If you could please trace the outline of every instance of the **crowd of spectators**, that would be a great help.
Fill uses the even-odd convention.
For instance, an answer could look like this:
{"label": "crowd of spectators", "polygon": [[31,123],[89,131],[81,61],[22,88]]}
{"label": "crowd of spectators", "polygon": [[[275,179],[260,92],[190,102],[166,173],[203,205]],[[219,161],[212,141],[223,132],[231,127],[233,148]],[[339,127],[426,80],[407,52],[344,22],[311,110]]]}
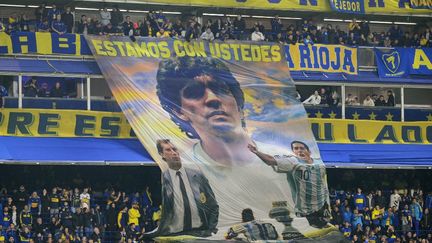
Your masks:
{"label": "crowd of spectators", "polygon": [[196,39],[203,39],[208,41],[234,39],[258,41],[272,41],[287,44],[303,43],[309,45],[317,43],[356,46],[410,47],[432,47],[431,28],[426,26],[413,33],[403,30],[400,26],[395,24],[390,27],[387,32],[371,32],[368,20],[358,21],[354,18],[348,25],[347,31],[343,31],[339,25],[319,25],[311,20],[306,19],[295,24],[290,24],[286,26],[278,15],[269,21],[271,28],[266,28],[260,20],[249,26],[242,16],[232,17],[224,17],[208,19],[202,24],[195,15],[186,19],[183,17],[173,20],[169,18],[161,11],[156,12],[150,11],[137,21],[133,21],[130,16],[126,16],[118,7],[114,7],[110,12],[107,7],[101,9],[97,18],[84,15],[76,16],[70,7],[59,9],[55,4],[48,8],[44,4],[35,10],[34,18],[30,19],[27,15],[12,14],[5,23],[0,23],[0,31],[4,31],[10,34],[15,31],[28,31],[55,32],[59,34],[71,33],[107,35],[145,36],[183,38],[187,40]]}
{"label": "crowd of spectators", "polygon": [[362,103],[359,102],[359,98],[358,97],[351,94],[348,94],[345,100],[346,105],[351,106],[361,106],[359,105],[366,106],[385,106],[394,107],[395,105],[395,99],[394,94],[392,90],[388,90],[386,96],[388,97],[384,97],[384,95],[371,94],[367,94],[365,98]]}
{"label": "crowd of spectators", "polygon": [[[392,90],[387,90],[387,94],[385,98],[384,95],[371,94],[367,94],[361,104],[358,97],[350,93],[346,95],[345,102],[346,106],[386,106],[395,107],[395,98],[394,94]],[[303,100],[299,92],[297,90],[297,100],[302,101],[303,104],[310,105],[322,105],[332,107],[336,107],[340,104],[341,100],[340,96],[336,90],[330,90],[324,87],[320,88],[307,98]]]}
{"label": "crowd of spectators", "polygon": [[432,209],[432,194],[424,194],[422,190],[406,189],[402,190],[384,191],[379,190],[364,192],[359,188],[355,191],[334,190],[331,194],[332,216],[331,223],[339,228],[346,238],[354,242],[432,242],[432,217],[429,211]]}
{"label": "crowd of spectators", "polygon": [[[109,189],[102,191],[94,191],[90,188],[63,188],[55,187],[38,191],[26,191],[26,186],[22,185],[10,191],[5,188],[0,189],[0,211],[2,215],[0,222],[0,242],[140,242],[143,238],[143,233],[152,231],[157,227],[160,217],[160,209],[153,201],[148,187],[141,192],[128,192]],[[408,189],[388,191],[377,190],[364,192],[359,188],[355,191],[331,190],[330,194],[331,216],[331,223],[340,229],[343,235],[352,242],[432,242],[432,217],[429,211],[432,209],[432,193],[426,194],[421,190]]]}
{"label": "crowd of spectators", "polygon": [[107,189],[103,192],[92,191],[91,188],[63,188],[55,187],[49,189],[45,188],[38,191],[28,191],[22,184],[19,188],[9,191],[5,188],[0,189],[0,210],[1,214],[0,227],[0,242],[140,242],[144,232],[148,232],[156,228],[160,217],[159,207],[153,205],[149,187],[141,192],[133,192],[117,191],[113,189]]}

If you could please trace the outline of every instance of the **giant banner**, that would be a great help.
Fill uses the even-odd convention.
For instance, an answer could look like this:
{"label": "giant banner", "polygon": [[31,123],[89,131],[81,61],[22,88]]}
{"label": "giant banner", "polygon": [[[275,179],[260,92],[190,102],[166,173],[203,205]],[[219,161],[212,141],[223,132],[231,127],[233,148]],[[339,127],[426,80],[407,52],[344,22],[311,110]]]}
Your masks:
{"label": "giant banner", "polygon": [[375,54],[379,77],[391,78],[398,77],[404,77],[408,75],[432,75],[432,48],[393,48],[384,50],[380,50],[375,47]]}
{"label": "giant banner", "polygon": [[339,45],[330,45],[318,44],[312,45],[296,44],[294,45],[287,45],[285,46],[288,65],[291,71],[310,71],[328,73],[338,73],[357,74],[358,72],[357,57],[357,48],[355,48]]}
{"label": "giant banner", "polygon": [[[77,137],[112,138],[125,139],[136,138],[135,134],[123,113],[94,111],[74,110],[36,109],[0,109],[0,136],[39,137]],[[432,115],[430,112],[427,116],[428,121],[420,122],[403,122],[362,120],[309,118],[310,128],[316,140],[321,143],[360,144],[432,144]],[[389,112],[386,116],[392,116]]]}
{"label": "giant banner", "polygon": [[185,235],[215,239],[245,238],[252,240],[300,239],[321,236],[336,229],[328,223],[328,193],[325,169],[303,107],[295,98],[295,87],[290,77],[283,46],[277,44],[250,42],[211,42],[140,38],[133,42],[128,37],[112,37],[88,36],[88,43],[115,97],[137,136],[162,170],[162,193],[163,197],[162,216],[156,235],[168,236]]}

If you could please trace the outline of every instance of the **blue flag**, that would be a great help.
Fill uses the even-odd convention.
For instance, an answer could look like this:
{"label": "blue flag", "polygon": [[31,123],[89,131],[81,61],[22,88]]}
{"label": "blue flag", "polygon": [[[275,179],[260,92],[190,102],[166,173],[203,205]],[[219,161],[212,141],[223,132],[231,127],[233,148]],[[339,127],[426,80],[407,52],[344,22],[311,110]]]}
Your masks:
{"label": "blue flag", "polygon": [[406,48],[395,48],[387,50],[380,50],[375,48],[375,54],[379,77],[384,78],[404,77],[408,75],[408,54]]}

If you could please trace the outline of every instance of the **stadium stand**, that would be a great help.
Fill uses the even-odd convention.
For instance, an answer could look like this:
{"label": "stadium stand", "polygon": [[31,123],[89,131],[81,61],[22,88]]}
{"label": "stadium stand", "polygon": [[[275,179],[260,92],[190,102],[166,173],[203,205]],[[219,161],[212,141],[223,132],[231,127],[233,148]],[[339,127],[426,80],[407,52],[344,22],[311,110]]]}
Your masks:
{"label": "stadium stand", "polygon": [[[41,5],[22,8],[10,6],[0,16],[0,31],[10,36],[17,36],[23,32],[49,32],[63,36],[70,34],[134,36],[196,40],[260,40],[289,45],[336,44],[358,48],[362,69],[356,77],[340,74],[312,74],[305,72],[295,72],[291,74],[297,83],[297,98],[304,103],[310,118],[382,120],[389,121],[432,121],[432,113],[430,96],[432,92],[430,77],[411,76],[392,80],[390,84],[378,77],[373,51],[375,47],[390,48],[397,47],[432,48],[431,23],[403,23],[389,22],[381,24],[367,18],[330,21],[317,21],[313,18],[288,18],[276,15],[257,18],[244,14],[220,14],[196,16],[173,14],[153,10],[142,12],[125,11],[114,6],[91,10],[67,7]],[[2,186],[0,190],[0,211],[2,215],[0,226],[0,242],[142,242],[142,233],[151,231],[157,227],[160,216],[160,171],[154,167],[150,170],[133,172],[134,168],[116,168],[118,175],[111,169],[104,169],[110,178],[102,178],[99,166],[86,173],[79,166],[66,172],[48,167],[39,169],[1,165],[1,170],[8,171],[8,179],[14,177],[25,178],[30,176],[42,181],[0,179]],[[366,179],[358,176],[369,172],[348,170],[329,173],[332,215],[331,223],[339,227],[340,231],[352,242],[432,242],[432,199],[429,169],[422,172],[377,171]],[[2,74],[0,85],[1,108],[18,108],[84,110],[121,112],[93,59],[86,57],[67,58],[54,55],[52,61],[38,60],[39,55],[34,59],[12,59],[0,58],[0,70]],[[425,158],[423,166],[430,166],[430,150],[424,149]],[[121,172],[133,177],[143,177],[142,173],[147,173],[145,181],[123,177]],[[68,178],[60,182],[61,175],[81,174],[85,177]],[[124,146],[139,150],[138,143],[126,141]],[[35,151],[20,154],[16,145],[14,152],[23,156],[23,160],[32,161],[26,157]],[[57,174],[45,179],[45,173],[52,169]],[[23,97],[17,94],[18,85],[22,85]],[[395,178],[379,178],[383,173],[387,173]],[[333,157],[338,157],[340,153],[329,148]],[[410,181],[417,177],[420,182],[416,186]],[[39,146],[53,142],[41,140]],[[340,186],[343,181],[352,183],[348,186]],[[419,151],[417,147],[407,151],[413,153]],[[12,140],[4,139],[4,143],[14,144]],[[371,145],[364,150],[378,150]],[[113,184],[101,185],[105,179]],[[136,159],[149,158],[140,154]],[[402,184],[384,185],[396,181]],[[331,180],[339,176],[343,178],[338,181]],[[113,173],[118,183],[114,186]],[[361,86],[357,81],[366,81]],[[325,151],[325,143],[320,150]],[[340,164],[334,163],[335,169]],[[70,71],[72,65],[76,70]],[[21,74],[27,70],[29,74]]]}

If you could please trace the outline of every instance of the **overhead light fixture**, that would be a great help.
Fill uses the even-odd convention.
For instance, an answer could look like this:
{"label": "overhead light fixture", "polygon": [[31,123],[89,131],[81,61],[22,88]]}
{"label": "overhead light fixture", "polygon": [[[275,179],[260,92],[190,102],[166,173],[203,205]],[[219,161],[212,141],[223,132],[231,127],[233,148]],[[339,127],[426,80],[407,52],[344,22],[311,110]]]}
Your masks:
{"label": "overhead light fixture", "polygon": [[27,7],[32,8],[38,8],[40,6],[34,5],[27,5]]}
{"label": "overhead light fixture", "polygon": [[393,24],[393,22],[383,21],[369,21],[369,23],[378,24]]}
{"label": "overhead light fixture", "polygon": [[210,13],[203,13],[203,16],[212,16],[223,17],[224,15],[224,14]]}
{"label": "overhead light fixture", "polygon": [[150,11],[140,10],[129,10],[129,12],[136,13],[147,13]]}
{"label": "overhead light fixture", "polygon": [[99,9],[93,8],[79,7],[74,8],[77,10],[81,10],[94,11],[99,11]]}
{"label": "overhead light fixture", "polygon": [[13,7],[24,8],[27,6],[25,5],[10,4],[0,4],[0,7]]}
{"label": "overhead light fixture", "polygon": [[399,25],[417,25],[417,23],[407,22],[394,22],[394,24]]}
{"label": "overhead light fixture", "polygon": [[342,19],[328,19],[324,18],[324,21],[329,22],[344,22],[344,20]]}
{"label": "overhead light fixture", "polygon": [[173,11],[175,12],[165,11],[161,13],[168,14],[176,15],[180,15],[183,13],[179,12],[177,12]]}

